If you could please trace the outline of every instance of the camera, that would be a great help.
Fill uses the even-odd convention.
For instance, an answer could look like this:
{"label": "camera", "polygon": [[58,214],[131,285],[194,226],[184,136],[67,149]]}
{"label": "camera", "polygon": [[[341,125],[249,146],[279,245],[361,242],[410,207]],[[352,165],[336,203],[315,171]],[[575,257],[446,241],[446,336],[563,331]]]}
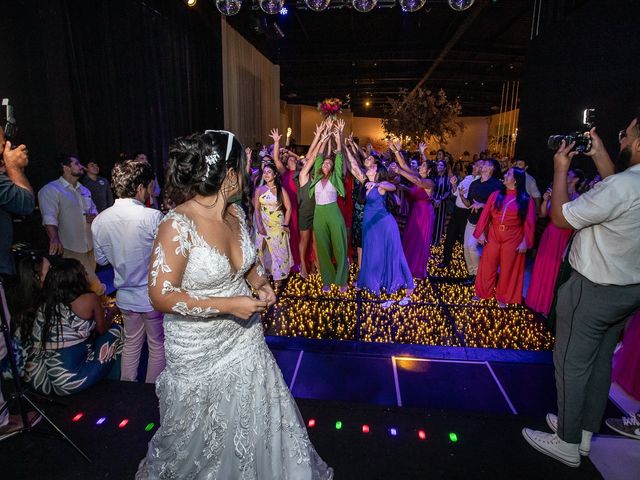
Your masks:
{"label": "camera", "polygon": [[13,113],[13,107],[10,102],[9,98],[2,98],[2,116],[0,119],[1,125],[4,129],[5,138],[8,140],[13,141],[18,131],[17,123]]}
{"label": "camera", "polygon": [[[581,132],[574,132],[566,135],[552,135],[548,138],[547,145],[550,150],[557,150],[564,139],[567,145],[576,142],[572,150],[582,153],[590,151],[592,141],[589,135]],[[583,130],[589,130],[595,125],[595,109],[590,108],[583,110],[583,117],[582,121],[584,128]]]}

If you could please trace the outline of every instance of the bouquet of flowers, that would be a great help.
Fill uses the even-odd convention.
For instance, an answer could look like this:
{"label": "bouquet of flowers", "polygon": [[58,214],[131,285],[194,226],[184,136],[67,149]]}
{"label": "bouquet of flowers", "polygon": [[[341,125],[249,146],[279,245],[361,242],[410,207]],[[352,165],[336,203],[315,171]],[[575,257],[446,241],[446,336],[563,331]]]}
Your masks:
{"label": "bouquet of flowers", "polygon": [[318,103],[318,111],[326,118],[330,117],[334,119],[336,118],[338,114],[342,113],[342,109],[343,103],[339,98],[328,98]]}

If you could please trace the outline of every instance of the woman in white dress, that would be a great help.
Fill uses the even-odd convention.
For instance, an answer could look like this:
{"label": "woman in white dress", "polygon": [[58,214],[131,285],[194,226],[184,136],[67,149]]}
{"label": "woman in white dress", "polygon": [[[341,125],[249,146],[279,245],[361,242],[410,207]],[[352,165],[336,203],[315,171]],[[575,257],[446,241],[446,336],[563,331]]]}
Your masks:
{"label": "woman in white dress", "polygon": [[176,140],[169,153],[168,183],[174,188],[190,190],[194,197],[167,214],[160,225],[154,246],[149,281],[149,294],[154,308],[164,313],[166,367],[157,380],[156,390],[160,407],[160,427],[150,442],[146,458],[141,462],[136,479],[332,479],[334,473],[316,453],[309,439],[301,416],[264,339],[260,313],[275,302],[275,295],[260,265],[256,263],[256,253],[243,210],[236,202],[242,198],[244,205],[248,204],[247,182],[243,177],[245,159],[241,145],[230,132],[208,131]]}

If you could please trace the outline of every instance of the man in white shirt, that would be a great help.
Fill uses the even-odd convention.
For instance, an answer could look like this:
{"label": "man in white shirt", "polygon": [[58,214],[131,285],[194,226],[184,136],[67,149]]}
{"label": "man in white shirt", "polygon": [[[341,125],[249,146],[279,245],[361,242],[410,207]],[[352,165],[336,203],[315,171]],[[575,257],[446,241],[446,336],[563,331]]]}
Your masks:
{"label": "man in white shirt", "polygon": [[125,340],[121,361],[121,379],[127,381],[136,381],[141,350],[146,337],[149,349],[149,357],[145,381],[153,384],[165,365],[164,352],[163,315],[152,308],[148,295],[148,281],[149,263],[158,226],[163,217],[162,213],[145,205],[153,190],[154,176],[151,166],[146,162],[135,160],[126,160],[115,165],[112,172],[113,187],[117,198],[113,206],[100,213],[95,219],[92,226],[96,260],[101,265],[111,264],[114,269],[114,285],[117,289],[116,302],[123,315]]}
{"label": "man in white shirt", "polygon": [[572,158],[576,153],[571,151],[574,144],[567,145],[563,143],[554,156],[554,177],[551,203],[553,210],[552,219],[559,228],[575,228],[577,232],[569,253],[569,260],[574,272],[558,291],[556,339],[554,351],[554,361],[559,415],[547,414],[547,423],[557,433],[552,434],[523,429],[523,437],[537,450],[573,467],[580,466],[580,455],[589,455],[592,433],[598,431],[605,411],[611,380],[611,361],[614,349],[627,320],[640,306],[640,124],[638,115],[619,133],[620,151],[616,165],[620,173],[614,174],[615,167],[594,128],[589,132],[593,144],[587,155],[591,156],[603,180],[575,200],[569,201],[566,177]]}
{"label": "man in white shirt", "polygon": [[450,179],[453,193],[455,197],[455,205],[453,213],[448,223],[444,247],[443,261],[438,267],[448,267],[451,261],[453,254],[453,250],[456,240],[464,243],[464,235],[470,208],[462,201],[461,196],[466,198],[471,183],[480,177],[480,171],[481,161],[476,161],[471,166],[471,174],[466,176],[458,185],[458,180],[456,176],[452,176]]}
{"label": "man in white shirt", "polygon": [[99,295],[104,294],[105,288],[96,275],[95,270],[96,265],[93,250],[93,243],[91,231],[91,224],[98,212],[92,199],[90,191],[79,182],[84,170],[77,156],[70,154],[63,154],[58,157],[57,161],[62,173],[61,177],[45,185],[38,193],[38,199],[44,226],[50,241],[49,248],[49,255],[61,255],[65,258],[73,258],[78,260],[85,268],[92,291]]}
{"label": "man in white shirt", "polygon": [[513,162],[513,166],[521,169],[525,170],[526,182],[526,190],[530,197],[534,200],[536,207],[536,212],[538,212],[540,208],[542,197],[536,181],[527,171],[528,167],[526,160],[522,159],[517,159]]}

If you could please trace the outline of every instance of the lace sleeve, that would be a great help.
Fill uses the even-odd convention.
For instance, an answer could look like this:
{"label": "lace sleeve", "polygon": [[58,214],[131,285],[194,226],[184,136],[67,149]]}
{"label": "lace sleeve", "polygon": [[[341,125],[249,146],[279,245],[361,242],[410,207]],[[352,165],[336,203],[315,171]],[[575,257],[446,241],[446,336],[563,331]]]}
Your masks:
{"label": "lace sleeve", "polygon": [[157,235],[153,247],[149,277],[149,297],[156,310],[167,313],[175,313],[185,316],[208,318],[213,317],[220,313],[226,299],[218,298],[199,297],[181,289],[183,275],[188,261],[189,254],[193,241],[188,222],[174,214],[169,213],[159,226]]}

